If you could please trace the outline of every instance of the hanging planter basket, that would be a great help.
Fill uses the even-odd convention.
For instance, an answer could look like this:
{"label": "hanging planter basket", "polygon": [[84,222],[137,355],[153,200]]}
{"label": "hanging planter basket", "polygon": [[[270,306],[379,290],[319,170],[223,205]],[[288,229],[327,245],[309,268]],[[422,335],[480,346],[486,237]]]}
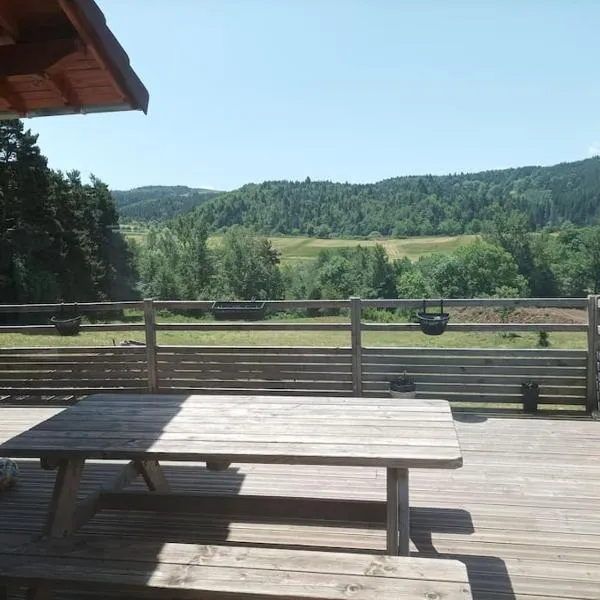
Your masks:
{"label": "hanging planter basket", "polygon": [[63,304],[58,314],[51,317],[50,321],[55,327],[59,334],[65,336],[71,336],[76,335],[80,332],[81,317],[78,313],[76,304],[72,305],[68,307]]}
{"label": "hanging planter basket", "polygon": [[449,313],[443,311],[443,300],[440,300],[440,308],[439,312],[427,312],[426,301],[423,299],[423,310],[416,315],[421,329],[424,334],[432,336],[443,335],[450,317]]}
{"label": "hanging planter basket", "polygon": [[211,310],[213,317],[217,320],[259,320],[263,318],[266,311],[265,302],[247,301],[218,301],[213,303]]}

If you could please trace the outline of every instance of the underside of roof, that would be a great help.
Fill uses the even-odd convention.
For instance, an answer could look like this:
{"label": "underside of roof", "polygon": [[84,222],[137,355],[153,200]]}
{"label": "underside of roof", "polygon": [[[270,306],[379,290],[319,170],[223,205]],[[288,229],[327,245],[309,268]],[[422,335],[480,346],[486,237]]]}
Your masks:
{"label": "underside of roof", "polygon": [[149,97],[148,92],[130,65],[128,56],[107,26],[104,15],[93,0],[0,0],[0,119],[78,113],[101,112],[120,110],[139,110],[147,112]]}

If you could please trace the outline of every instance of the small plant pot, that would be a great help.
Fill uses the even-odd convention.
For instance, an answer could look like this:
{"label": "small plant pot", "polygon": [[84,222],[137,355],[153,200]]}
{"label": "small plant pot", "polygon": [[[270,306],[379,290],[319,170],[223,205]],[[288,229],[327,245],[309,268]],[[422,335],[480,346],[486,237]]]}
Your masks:
{"label": "small plant pot", "polygon": [[405,382],[403,381],[399,382],[391,381],[390,384],[390,396],[394,398],[416,398],[416,384],[413,382]]}
{"label": "small plant pot", "polygon": [[538,411],[539,395],[539,385],[536,383],[528,383],[530,384],[523,383],[521,386],[521,390],[523,405],[523,411],[527,413],[535,413]]}
{"label": "small plant pot", "polygon": [[416,398],[416,390],[408,391],[400,391],[390,390],[390,396],[393,398],[407,399]]}

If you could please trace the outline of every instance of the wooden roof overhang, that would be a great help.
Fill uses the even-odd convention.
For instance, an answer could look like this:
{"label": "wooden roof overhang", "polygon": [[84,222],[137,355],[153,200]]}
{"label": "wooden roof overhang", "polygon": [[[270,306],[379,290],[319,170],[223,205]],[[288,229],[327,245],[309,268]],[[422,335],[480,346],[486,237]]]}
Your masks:
{"label": "wooden roof overhang", "polygon": [[130,65],[128,56],[107,26],[104,15],[93,0],[0,0],[0,119],[64,114],[132,110],[147,112],[149,97],[148,92]]}

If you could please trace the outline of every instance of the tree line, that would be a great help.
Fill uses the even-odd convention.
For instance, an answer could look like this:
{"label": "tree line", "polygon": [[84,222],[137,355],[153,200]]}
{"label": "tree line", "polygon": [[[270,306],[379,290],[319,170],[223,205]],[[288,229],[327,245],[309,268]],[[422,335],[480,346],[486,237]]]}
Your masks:
{"label": "tree line", "polygon": [[583,226],[595,220],[600,214],[600,157],[548,167],[525,167],[469,174],[399,177],[372,184],[335,183],[327,181],[272,181],[244,186],[238,190],[217,195],[195,209],[205,220],[210,232],[237,225],[247,226],[265,235],[303,235],[319,237],[334,237],[401,236],[477,234],[483,231],[484,224],[500,212],[515,211],[525,214],[530,231],[574,225]]}
{"label": "tree line", "polygon": [[94,177],[89,184],[82,183],[79,173],[75,171],[66,174],[50,169],[37,144],[37,136],[26,130],[19,120],[0,121],[0,301],[6,304],[89,301],[133,298],[137,294],[133,255],[118,229],[118,215],[108,187]]}
{"label": "tree line", "polygon": [[412,261],[407,258],[391,260],[382,245],[349,247],[322,250],[314,261],[281,265],[279,254],[268,239],[240,226],[230,228],[217,247],[209,247],[207,224],[201,218],[189,219],[181,218],[166,226],[153,228],[144,245],[136,245],[142,294],[163,299],[228,299],[232,300],[297,299],[338,299],[358,295],[364,298],[398,298],[547,297],[580,297],[600,290],[600,226],[585,228],[568,227],[555,234],[524,231],[525,215],[515,212],[486,225],[486,230],[478,240],[449,252],[431,254]]}
{"label": "tree line", "polygon": [[113,190],[112,195],[122,222],[131,222],[135,221],[144,222],[165,221],[189,212],[218,193],[212,190],[197,188],[190,188],[186,186],[145,186],[127,190]]}

